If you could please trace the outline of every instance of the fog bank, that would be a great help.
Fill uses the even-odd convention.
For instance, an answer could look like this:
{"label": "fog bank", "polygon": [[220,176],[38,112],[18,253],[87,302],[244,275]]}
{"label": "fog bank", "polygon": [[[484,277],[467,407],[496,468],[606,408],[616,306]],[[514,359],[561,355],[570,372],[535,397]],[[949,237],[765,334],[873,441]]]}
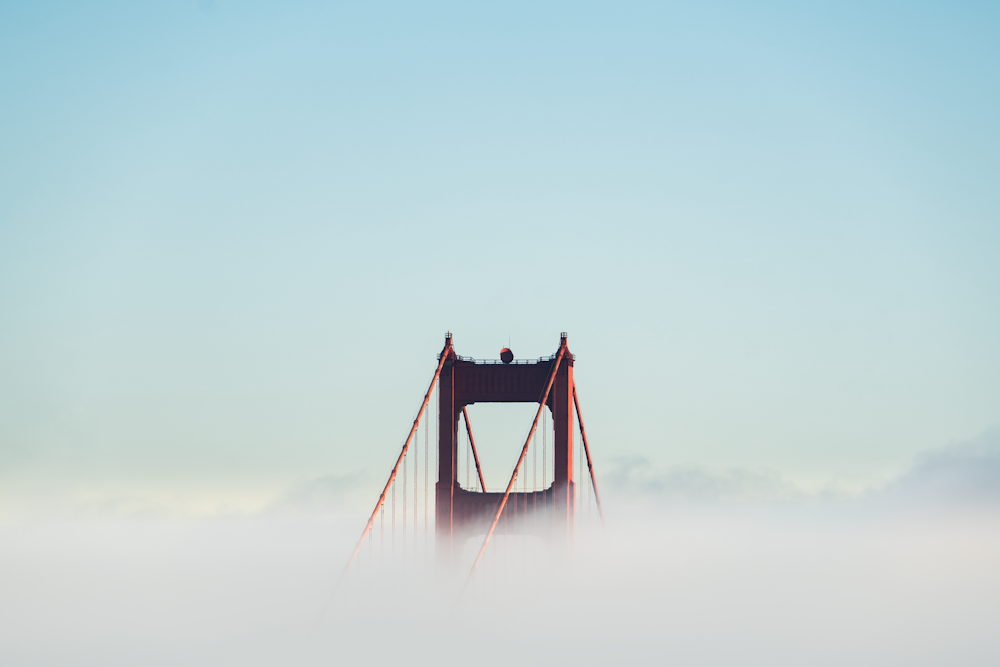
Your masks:
{"label": "fog bank", "polygon": [[[746,489],[746,479],[726,474],[706,486],[705,478],[668,472],[654,484],[634,484],[630,492],[609,474],[606,528],[582,513],[575,546],[567,551],[537,540],[499,539],[470,588],[459,594],[478,542],[469,541],[456,568],[436,568],[428,545],[410,535],[405,559],[401,542],[371,543],[335,600],[329,595],[366,518],[358,510],[317,509],[312,496],[298,506],[289,495],[259,514],[194,519],[126,516],[49,519],[7,518],[0,531],[0,663],[22,665],[314,665],[347,661],[476,664],[569,660],[584,664],[671,662],[688,665],[993,665],[1000,657],[1000,641],[993,626],[1000,615],[1000,513],[994,435],[927,454],[895,482],[858,497],[824,498],[786,492],[768,500],[740,498],[725,483]],[[679,491],[695,477],[697,493]]]}

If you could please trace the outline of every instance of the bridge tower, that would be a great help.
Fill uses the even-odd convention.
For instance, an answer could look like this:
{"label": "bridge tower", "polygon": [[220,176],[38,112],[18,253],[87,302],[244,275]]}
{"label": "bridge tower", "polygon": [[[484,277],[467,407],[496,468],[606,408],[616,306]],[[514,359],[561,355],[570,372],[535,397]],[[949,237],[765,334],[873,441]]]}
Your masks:
{"label": "bridge tower", "polygon": [[[413,468],[413,536],[417,539],[418,471],[419,459],[415,456],[411,467],[406,464],[411,442],[416,449],[418,428],[436,385],[439,391],[438,474],[435,486],[435,552],[440,561],[454,562],[456,546],[461,547],[467,537],[486,534],[466,582],[472,579],[501,520],[506,532],[538,534],[558,542],[569,542],[574,537],[577,484],[574,479],[573,432],[575,411],[594,500],[603,523],[604,517],[573,374],[574,356],[569,352],[566,333],[562,333],[556,354],[535,360],[515,360],[509,349],[501,350],[501,360],[477,360],[457,355],[448,332],[434,375],[398,456],[360,538],[333,590],[339,590],[381,513],[380,542],[385,540],[385,504],[391,497],[392,519],[390,539],[396,544],[396,483],[398,472],[403,471],[402,545],[405,551],[407,528],[406,511],[407,483],[406,470]],[[504,493],[486,492],[466,407],[478,403],[513,403],[534,403],[539,406]],[[549,410],[554,425],[553,482],[543,490],[517,491],[518,476],[527,468],[526,457],[545,409]],[[460,417],[464,419],[479,478],[481,492],[460,487],[457,467]],[[428,530],[429,451],[425,425],[424,504],[424,534]]]}
{"label": "bridge tower", "polygon": [[[436,550],[440,560],[450,560],[468,537],[487,533],[504,493],[467,490],[461,487],[458,480],[457,461],[460,419],[466,407],[478,403],[546,403],[554,425],[554,481],[547,489],[531,492],[511,492],[498,519],[519,532],[540,532],[556,541],[570,541],[574,533],[576,486],[573,476],[573,410],[574,402],[573,355],[568,351],[567,335],[562,333],[558,353],[538,360],[477,360],[459,356],[452,345],[451,335],[447,333],[439,361],[444,357],[439,380],[438,478],[435,486]],[[557,372],[550,385],[553,369]]]}

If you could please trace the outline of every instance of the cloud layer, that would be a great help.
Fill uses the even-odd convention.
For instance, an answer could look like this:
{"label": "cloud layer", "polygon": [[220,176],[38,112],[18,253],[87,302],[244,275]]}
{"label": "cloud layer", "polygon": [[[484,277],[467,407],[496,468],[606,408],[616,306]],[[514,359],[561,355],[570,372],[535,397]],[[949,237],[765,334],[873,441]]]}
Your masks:
{"label": "cloud layer", "polygon": [[774,475],[735,471],[717,475],[693,467],[658,472],[642,462],[626,462],[605,478],[610,520],[606,528],[583,513],[573,550],[539,540],[499,536],[468,590],[459,593],[479,542],[470,539],[454,568],[435,565],[432,541],[420,530],[391,538],[391,522],[377,528],[336,599],[329,595],[364,521],[366,509],[355,501],[371,483],[355,477],[328,477],[298,483],[261,513],[190,519],[164,515],[99,515],[57,520],[9,519],[0,528],[0,663],[23,665],[315,665],[337,663],[493,664],[570,662],[583,664],[668,663],[691,665],[994,665],[1000,656],[993,620],[1000,614],[1000,512],[997,490],[997,434],[993,432],[928,453],[895,482],[859,498],[817,500]]}

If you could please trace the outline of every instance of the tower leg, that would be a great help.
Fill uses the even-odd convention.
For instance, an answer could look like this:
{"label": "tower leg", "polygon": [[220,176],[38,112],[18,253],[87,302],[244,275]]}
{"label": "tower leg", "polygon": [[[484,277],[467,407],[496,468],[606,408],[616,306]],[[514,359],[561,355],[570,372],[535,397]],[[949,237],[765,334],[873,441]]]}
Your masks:
{"label": "tower leg", "polygon": [[573,414],[572,410],[573,374],[573,365],[567,365],[559,369],[549,400],[554,426],[553,536],[557,542],[563,540],[571,543],[575,530],[575,499],[576,487],[573,474]]}
{"label": "tower leg", "polygon": [[454,399],[454,366],[447,363],[442,370],[439,382],[438,467],[438,478],[435,489],[435,556],[438,563],[448,564],[452,561],[454,549],[453,527],[454,521],[454,487],[456,476],[456,439],[457,418]]}

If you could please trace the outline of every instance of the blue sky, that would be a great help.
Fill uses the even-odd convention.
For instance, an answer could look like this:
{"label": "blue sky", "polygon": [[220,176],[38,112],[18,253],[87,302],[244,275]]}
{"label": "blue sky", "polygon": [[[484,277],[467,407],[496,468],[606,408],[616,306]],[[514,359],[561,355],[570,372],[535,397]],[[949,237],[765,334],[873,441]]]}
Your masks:
{"label": "blue sky", "polygon": [[295,478],[387,469],[403,439],[448,329],[462,354],[494,358],[509,338],[518,357],[548,355],[567,330],[598,464],[639,456],[661,465],[761,468],[811,484],[878,480],[904,469],[918,452],[977,435],[1000,422],[1000,188],[1000,11],[990,3],[524,4],[367,4],[149,2],[4,4],[0,13],[0,473],[8,483],[49,476],[91,485],[243,488],[266,495]]}

